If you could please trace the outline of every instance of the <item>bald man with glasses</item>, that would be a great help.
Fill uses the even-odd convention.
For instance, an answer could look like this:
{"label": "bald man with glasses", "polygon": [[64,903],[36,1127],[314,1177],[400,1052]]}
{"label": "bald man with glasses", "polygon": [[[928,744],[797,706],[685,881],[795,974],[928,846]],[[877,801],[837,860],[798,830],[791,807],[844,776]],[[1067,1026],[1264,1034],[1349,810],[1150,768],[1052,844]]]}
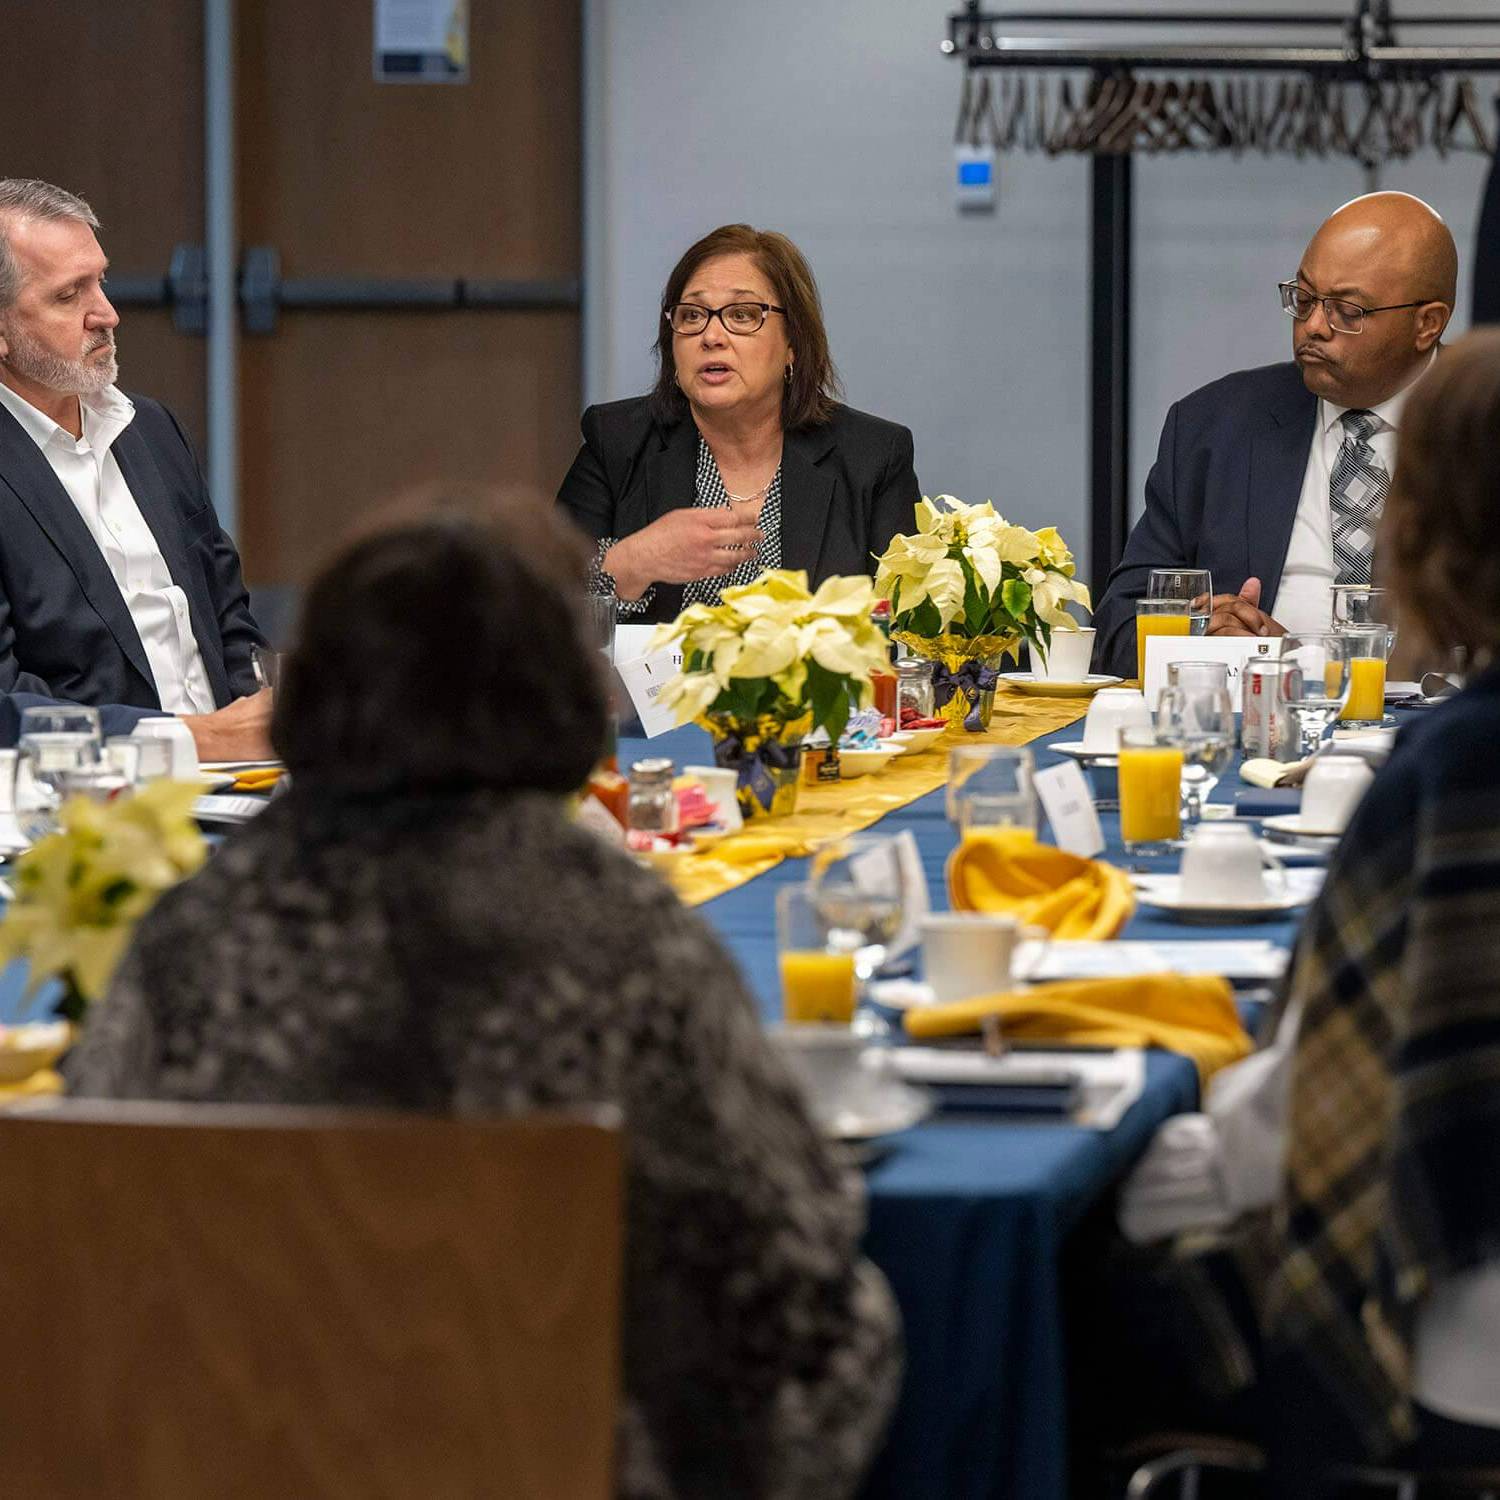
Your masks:
{"label": "bald man with glasses", "polygon": [[1146,488],[1146,508],[1108,582],[1096,613],[1098,669],[1132,677],[1136,669],[1135,608],[1153,568],[1209,568],[1217,588],[1209,628],[1211,634],[1265,636],[1327,628],[1331,585],[1370,583],[1376,529],[1394,468],[1401,409],[1408,393],[1432,361],[1456,300],[1457,252],[1450,230],[1432,208],[1410,195],[1385,191],[1355,199],[1326,220],[1307,247],[1295,278],[1280,285],[1281,305],[1292,321],[1294,361],[1231,374],[1187,396],[1170,409]]}

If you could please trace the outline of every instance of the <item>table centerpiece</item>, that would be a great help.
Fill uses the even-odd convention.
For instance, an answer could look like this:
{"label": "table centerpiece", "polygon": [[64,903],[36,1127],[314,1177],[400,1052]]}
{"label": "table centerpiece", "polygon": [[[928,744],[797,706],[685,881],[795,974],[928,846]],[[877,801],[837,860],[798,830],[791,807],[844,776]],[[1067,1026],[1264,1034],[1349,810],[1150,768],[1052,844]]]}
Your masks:
{"label": "table centerpiece", "polygon": [[895,536],[877,562],[875,592],[891,602],[891,636],[934,664],[934,702],[951,727],[979,733],[989,726],[1001,658],[1008,654],[1016,661],[1022,639],[1045,653],[1053,629],[1078,629],[1078,623],[1064,606],[1073,601],[1091,610],[1089,589],[1075,578],[1074,556],[1053,526],[1034,531],[1004,520],[989,501],[971,505],[948,494],[916,504],[916,533]]}
{"label": "table centerpiece", "polygon": [[205,843],[190,814],[201,786],[159,780],[132,794],[101,803],[84,796],[72,796],[59,808],[57,831],[42,838],[18,858],[12,880],[15,895],[0,923],[0,964],[24,957],[30,961],[27,995],[33,995],[48,979],[59,979],[63,989],[55,1013],[74,1024],[82,1020],[89,1005],[103,995],[137,923],[163,893],[198,868],[206,857]]}
{"label": "table centerpiece", "polygon": [[875,589],[867,577],[833,576],[811,592],[804,570],[770,570],[748,584],[723,589],[719,605],[693,604],[654,634],[648,651],[679,641],[683,657],[681,671],[664,685],[659,701],[683,723],[696,722],[713,735],[715,764],[737,771],[736,799],[744,819],[794,811],[804,737],[820,728],[837,744],[853,704],[868,705],[873,694],[869,673],[889,667],[885,635],[870,618]]}

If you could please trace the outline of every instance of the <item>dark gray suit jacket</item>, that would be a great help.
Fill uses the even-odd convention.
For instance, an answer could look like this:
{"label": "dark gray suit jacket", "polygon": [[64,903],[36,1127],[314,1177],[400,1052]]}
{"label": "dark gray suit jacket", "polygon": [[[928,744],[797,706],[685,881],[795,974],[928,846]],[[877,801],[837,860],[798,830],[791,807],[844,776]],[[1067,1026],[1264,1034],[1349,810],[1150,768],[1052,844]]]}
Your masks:
{"label": "dark gray suit jacket", "polygon": [[[883,552],[894,534],[914,529],[914,508],[921,495],[913,465],[913,440],[908,428],[840,405],[827,425],[785,433],[782,461],[781,515],[783,567],[806,570],[813,588],[830,575],[873,574],[873,555]],[[665,425],[653,418],[647,397],[588,407],[581,422],[584,444],[559,489],[558,500],[590,538],[623,537],[642,529],[672,509],[693,505],[696,491],[697,429],[689,418]],[[682,610],[683,584],[659,584],[642,621],[671,620]]]}
{"label": "dark gray suit jacket", "polygon": [[1307,390],[1296,363],[1290,362],[1230,374],[1175,403],[1166,417],[1156,460],[1146,482],[1146,510],[1133,529],[1120,562],[1113,570],[1096,611],[1095,669],[1133,678],[1136,668],[1134,609],[1153,567],[1187,566],[1211,569],[1216,593],[1237,592],[1249,576],[1259,577],[1262,585],[1261,609],[1273,613],[1316,424],[1317,398]]}
{"label": "dark gray suit jacket", "polygon": [[[84,521],[35,442],[7,410],[0,406],[0,743],[15,744],[21,709],[54,700],[98,706],[105,734],[128,733],[138,720],[162,711],[147,657],[123,596]],[[175,581],[186,593],[195,636],[218,707],[255,690],[250,648],[265,641],[251,614],[234,545],[220,528],[192,449],[172,413],[147,397],[132,396],[136,414],[111,449]]]}

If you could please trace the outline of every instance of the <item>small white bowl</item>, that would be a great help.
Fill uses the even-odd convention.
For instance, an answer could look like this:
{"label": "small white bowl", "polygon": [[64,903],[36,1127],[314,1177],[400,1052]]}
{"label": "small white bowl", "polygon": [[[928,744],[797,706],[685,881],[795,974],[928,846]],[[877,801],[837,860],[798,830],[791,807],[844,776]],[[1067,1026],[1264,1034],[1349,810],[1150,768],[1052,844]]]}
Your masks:
{"label": "small white bowl", "polygon": [[844,779],[854,779],[880,770],[900,752],[895,750],[878,747],[860,749],[839,750],[840,775]]}
{"label": "small white bowl", "polygon": [[890,737],[894,742],[904,745],[909,753],[920,753],[935,744],[946,732],[945,727],[930,727],[918,729],[898,731]]}

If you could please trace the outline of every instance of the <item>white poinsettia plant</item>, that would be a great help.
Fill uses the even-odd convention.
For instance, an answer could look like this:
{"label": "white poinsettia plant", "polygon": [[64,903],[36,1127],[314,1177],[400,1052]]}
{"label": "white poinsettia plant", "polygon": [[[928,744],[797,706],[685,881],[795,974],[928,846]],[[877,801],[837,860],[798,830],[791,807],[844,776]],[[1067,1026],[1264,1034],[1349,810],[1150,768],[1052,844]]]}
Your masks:
{"label": "white poinsettia plant", "polygon": [[871,616],[875,590],[869,577],[830,576],[813,593],[802,570],[771,570],[747,585],[724,588],[720,605],[694,604],[653,634],[650,651],[680,640],[684,663],[678,675],[664,686],[659,701],[685,723],[717,715],[759,725],[762,736],[786,727],[824,728],[836,743],[845,726],[852,702],[867,706],[872,696],[870,673],[888,667],[888,644]]}
{"label": "white poinsettia plant", "polygon": [[916,507],[916,534],[895,536],[877,563],[876,593],[890,601],[893,630],[920,637],[1020,637],[1046,651],[1052,628],[1075,629],[1078,623],[1064,606],[1075,602],[1091,610],[1090,590],[1075,578],[1074,556],[1053,526],[1034,531],[1006,521],[989,502],[968,504],[948,494],[933,499],[923,497]]}

